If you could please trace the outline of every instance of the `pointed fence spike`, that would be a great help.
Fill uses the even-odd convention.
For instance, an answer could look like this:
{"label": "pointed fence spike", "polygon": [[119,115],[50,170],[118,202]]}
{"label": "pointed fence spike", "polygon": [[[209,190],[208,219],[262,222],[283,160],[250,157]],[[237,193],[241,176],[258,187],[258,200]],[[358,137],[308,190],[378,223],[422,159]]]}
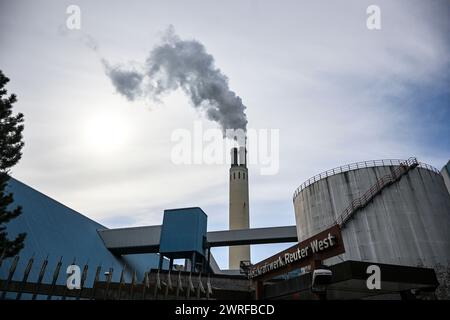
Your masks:
{"label": "pointed fence spike", "polygon": [[106,279],[106,288],[104,294],[104,299],[106,300],[108,297],[109,290],[111,281],[112,281],[113,272],[113,268],[111,266],[108,271],[108,275]]}
{"label": "pointed fence spike", "polygon": [[99,281],[99,277],[101,270],[102,267],[101,264],[96,268],[96,272],[92,289],[92,292],[91,299],[95,299],[95,295],[97,286],[97,284]]}
{"label": "pointed fence spike", "polygon": [[0,256],[0,268],[2,265],[3,261],[6,256],[6,247],[2,252],[2,254]]}
{"label": "pointed fence spike", "polygon": [[76,300],[79,300],[81,296],[82,291],[85,286],[85,283],[87,279],[88,273],[88,264],[86,263],[83,268],[80,284],[80,289],[78,294]]}
{"label": "pointed fence spike", "polygon": [[33,255],[29,260],[23,276],[22,281],[20,288],[20,290],[17,294],[16,296],[16,300],[20,300],[22,295],[22,292],[27,280],[33,264],[34,262],[34,253]]}
{"label": "pointed fence spike", "polygon": [[19,260],[20,259],[18,255],[16,255],[11,265],[7,281],[5,282],[4,289],[2,294],[1,299],[4,300],[10,283],[16,270],[17,265]]}
{"label": "pointed fence spike", "polygon": [[35,300],[37,296],[37,293],[40,287],[42,281],[44,277],[45,273],[48,263],[48,254],[46,258],[44,261],[43,261],[38,278],[37,284],[36,282],[35,292],[32,297],[32,300]]}
{"label": "pointed fence spike", "polygon": [[62,266],[63,256],[61,256],[59,261],[53,274],[53,277],[50,291],[47,297],[47,300],[51,300],[52,296],[53,296],[53,292],[56,285],[57,279],[58,279],[61,267]]}
{"label": "pointed fence spike", "polygon": [[134,270],[132,274],[132,276],[130,286],[130,299],[133,300],[134,296],[134,289],[136,281],[136,270]]}

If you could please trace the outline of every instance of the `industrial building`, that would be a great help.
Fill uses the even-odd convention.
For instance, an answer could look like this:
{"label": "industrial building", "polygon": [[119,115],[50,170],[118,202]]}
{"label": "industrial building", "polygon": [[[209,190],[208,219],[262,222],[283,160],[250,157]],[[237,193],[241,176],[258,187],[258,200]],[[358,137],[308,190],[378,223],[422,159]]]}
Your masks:
{"label": "industrial building", "polygon": [[[442,285],[441,290],[443,295],[448,297],[448,275],[450,263],[450,196],[445,184],[445,177],[436,169],[424,163],[419,163],[413,158],[408,161],[404,160],[381,160],[360,162],[338,167],[319,174],[305,181],[296,191],[293,199],[299,239],[306,239],[336,222],[341,228],[345,249],[345,253],[326,262],[332,264],[344,260],[366,261],[416,267],[429,267],[434,269]],[[448,175],[448,163],[445,169]]]}
{"label": "industrial building", "polygon": [[[366,161],[337,167],[308,179],[294,193],[293,200],[296,222],[296,226],[250,228],[249,215],[248,173],[245,148],[231,150],[231,166],[229,174],[229,230],[207,231],[207,213],[196,207],[164,210],[162,225],[109,229],[84,216],[14,179],[10,179],[9,188],[14,194],[15,202],[23,207],[23,214],[8,224],[8,231],[11,237],[20,232],[27,232],[25,247],[19,257],[0,260],[0,293],[5,298],[34,298],[129,299],[314,299],[319,297],[331,299],[362,299],[449,298],[450,240],[450,195],[446,186],[449,164],[440,171],[413,158],[406,160],[382,160]],[[293,243],[297,244],[263,261],[250,261],[250,244]],[[66,267],[77,263],[83,270],[83,284],[78,292],[65,289]],[[211,247],[230,247],[229,270],[220,270],[211,253]],[[380,290],[372,290],[366,286],[367,268],[377,265],[382,274]],[[322,268],[330,275],[325,291],[318,293],[313,290],[316,272]],[[186,259],[183,266],[173,264],[175,259]]]}
{"label": "industrial building", "polygon": [[443,178],[448,191],[449,191],[450,194],[450,161],[448,161],[446,165],[442,168],[441,173],[441,174]]}
{"label": "industrial building", "polygon": [[[119,280],[121,271],[126,264],[124,276],[127,280],[131,279],[131,272],[135,270],[140,274],[149,268],[158,266],[159,256],[154,254],[115,255],[105,248],[103,242],[99,236],[97,230],[107,228],[102,225],[71,209],[11,177],[8,186],[8,191],[13,193],[15,204],[22,206],[22,214],[8,223],[7,228],[8,235],[12,238],[23,231],[27,233],[24,247],[20,253],[20,258],[16,266],[14,279],[21,280],[26,270],[30,257],[34,262],[27,278],[31,279],[38,279],[44,260],[48,270],[44,275],[42,282],[53,282],[53,271],[61,260],[61,274],[57,280],[57,284],[64,285],[66,281],[65,272],[67,266],[73,263],[81,266],[88,264],[93,268],[100,266],[100,273],[101,277],[112,268],[117,271],[112,275],[115,281]],[[6,279],[14,259],[7,259],[2,262],[0,269],[0,279]],[[86,285],[91,286],[94,281],[95,272],[88,272],[86,281]]]}

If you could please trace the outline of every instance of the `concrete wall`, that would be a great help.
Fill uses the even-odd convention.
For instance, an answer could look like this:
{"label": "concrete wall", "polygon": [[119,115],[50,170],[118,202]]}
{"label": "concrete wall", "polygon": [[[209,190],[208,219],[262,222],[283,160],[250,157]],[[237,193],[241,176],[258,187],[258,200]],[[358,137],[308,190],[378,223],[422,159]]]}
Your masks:
{"label": "concrete wall", "polygon": [[446,186],[449,193],[450,195],[450,161],[448,161],[446,165],[442,168],[441,172],[441,176],[442,174]]}
{"label": "concrete wall", "polygon": [[[342,231],[346,252],[341,258],[356,260],[416,266],[421,265],[427,266],[450,265],[450,197],[441,174],[422,168],[415,168],[399,181],[388,187],[363,209],[357,212],[353,219],[347,222]],[[354,170],[334,175],[314,183],[302,190],[294,200],[294,205],[299,241],[311,236],[328,226],[337,218],[353,199],[357,198],[370,188],[379,178],[391,172],[396,166],[381,166]]]}

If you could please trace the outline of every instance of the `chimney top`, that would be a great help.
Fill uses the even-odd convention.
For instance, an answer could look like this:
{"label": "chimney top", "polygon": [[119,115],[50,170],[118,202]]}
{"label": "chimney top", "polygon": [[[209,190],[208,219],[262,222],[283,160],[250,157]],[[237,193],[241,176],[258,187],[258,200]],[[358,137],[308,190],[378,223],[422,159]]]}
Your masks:
{"label": "chimney top", "polygon": [[232,148],[231,151],[231,166],[237,166],[238,164],[238,148]]}
{"label": "chimney top", "polygon": [[247,152],[246,147],[240,147],[239,150],[239,165],[245,167],[247,167],[247,160],[246,156]]}

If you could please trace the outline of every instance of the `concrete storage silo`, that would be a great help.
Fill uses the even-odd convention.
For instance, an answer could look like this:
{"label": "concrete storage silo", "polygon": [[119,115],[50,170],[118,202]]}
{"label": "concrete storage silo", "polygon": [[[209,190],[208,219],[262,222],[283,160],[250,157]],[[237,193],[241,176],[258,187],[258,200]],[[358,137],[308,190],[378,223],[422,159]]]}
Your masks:
{"label": "concrete storage silo", "polygon": [[[450,267],[450,196],[446,188],[443,178],[438,170],[428,165],[416,162],[413,167],[405,166],[406,161],[398,160],[374,160],[346,165],[327,171],[309,179],[298,188],[294,194],[294,206],[298,236],[300,241],[313,235],[335,223],[342,224],[342,234],[346,252],[340,257],[346,260],[355,260],[414,266],[434,267],[441,285]],[[351,203],[361,204],[363,197],[369,190],[377,191],[366,203],[352,211]],[[393,176],[398,178],[385,185],[382,181],[391,180]],[[398,172],[404,173],[398,177]]]}
{"label": "concrete storage silo", "polygon": [[443,176],[445,184],[449,193],[450,193],[450,159],[445,166],[441,169],[441,175]]}

